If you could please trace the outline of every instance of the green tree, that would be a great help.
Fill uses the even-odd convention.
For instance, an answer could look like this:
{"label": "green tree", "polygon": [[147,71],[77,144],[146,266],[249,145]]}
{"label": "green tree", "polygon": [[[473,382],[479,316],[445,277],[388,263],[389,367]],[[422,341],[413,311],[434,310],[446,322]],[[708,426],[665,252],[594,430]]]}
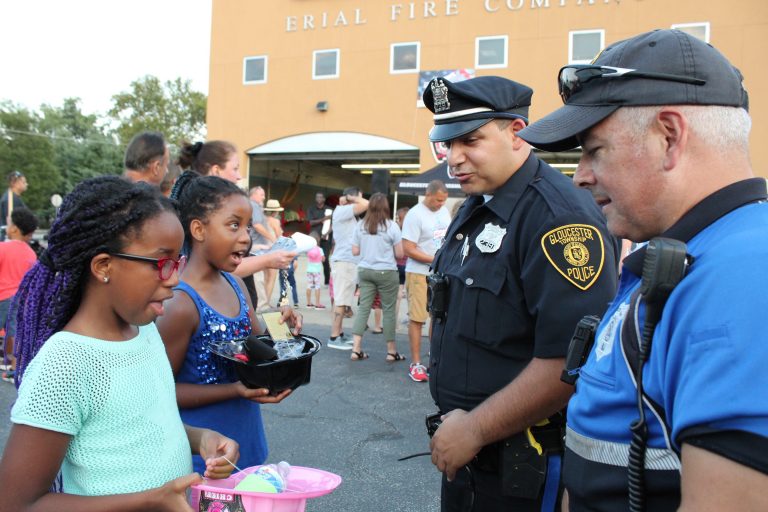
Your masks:
{"label": "green tree", "polygon": [[21,106],[5,101],[0,104],[0,190],[5,190],[7,186],[6,177],[11,170],[19,170],[26,175],[28,183],[28,190],[23,196],[24,203],[37,214],[44,223],[48,220],[53,209],[50,203],[50,195],[61,190],[61,177],[54,163],[54,147],[50,139],[38,131],[41,120],[40,115]]}
{"label": "green tree", "polygon": [[66,98],[60,108],[47,105],[41,105],[42,117],[39,124],[39,131],[49,137],[54,148],[54,164],[61,176],[63,183],[63,194],[71,191],[77,183],[91,177],[107,174],[118,174],[122,172],[123,149],[107,128],[101,125],[96,115],[86,115],[81,112],[79,98]]}
{"label": "green tree", "polygon": [[176,144],[184,140],[191,141],[205,137],[206,95],[191,89],[190,80],[178,79],[162,83],[159,79],[153,76],[146,76],[131,83],[131,89],[112,96],[113,106],[107,114],[116,122],[116,132],[123,146],[137,133],[147,130],[159,131],[164,134],[169,143]]}

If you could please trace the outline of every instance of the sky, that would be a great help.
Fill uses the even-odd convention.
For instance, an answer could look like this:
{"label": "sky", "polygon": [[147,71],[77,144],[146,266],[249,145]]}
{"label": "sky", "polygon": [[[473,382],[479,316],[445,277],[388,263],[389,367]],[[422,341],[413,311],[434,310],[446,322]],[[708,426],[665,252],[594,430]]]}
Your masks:
{"label": "sky", "polygon": [[111,106],[111,95],[130,90],[130,83],[146,75],[153,75],[164,81],[179,78],[191,80],[192,89],[207,94],[210,50],[211,0],[133,0],[126,2],[111,0],[0,0],[0,101],[9,100],[35,110],[43,103],[59,107],[66,97],[80,97],[82,111],[87,114],[104,114]]}

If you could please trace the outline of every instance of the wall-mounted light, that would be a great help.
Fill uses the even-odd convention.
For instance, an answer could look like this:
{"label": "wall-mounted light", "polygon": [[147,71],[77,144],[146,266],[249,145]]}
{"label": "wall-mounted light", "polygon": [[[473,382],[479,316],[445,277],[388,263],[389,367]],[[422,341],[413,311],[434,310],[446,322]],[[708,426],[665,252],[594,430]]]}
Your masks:
{"label": "wall-mounted light", "polygon": [[328,110],[328,101],[318,101],[316,105],[316,110],[321,111],[319,112],[324,112]]}
{"label": "wall-mounted light", "polygon": [[[396,170],[391,170],[389,174],[396,175],[403,175],[420,174],[418,169],[413,170],[409,169],[400,169]],[[370,169],[366,170],[361,170],[360,173],[362,175],[372,175],[374,171]]]}
{"label": "wall-mounted light", "polygon": [[419,169],[421,164],[341,164],[341,168],[346,169]]}

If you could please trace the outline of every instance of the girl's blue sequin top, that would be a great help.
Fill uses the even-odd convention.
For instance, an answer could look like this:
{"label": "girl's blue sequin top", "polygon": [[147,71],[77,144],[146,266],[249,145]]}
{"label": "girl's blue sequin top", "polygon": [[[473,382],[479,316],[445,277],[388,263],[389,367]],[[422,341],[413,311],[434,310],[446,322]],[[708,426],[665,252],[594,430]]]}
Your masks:
{"label": "girl's blue sequin top", "polygon": [[[210,352],[207,347],[210,342],[215,342],[246,338],[251,333],[251,325],[245,296],[240,292],[240,288],[230,275],[226,273],[222,273],[237,293],[240,304],[239,314],[235,318],[224,316],[212,308],[186,283],[181,281],[176,289],[186,292],[194,301],[201,319],[198,329],[190,340],[184,366],[176,379],[180,382],[191,382],[201,384],[229,383],[237,381],[233,362]],[[188,381],[186,375],[191,376]]]}
{"label": "girl's blue sequin top", "polygon": [[[209,385],[226,384],[238,381],[234,367],[234,362],[211,353],[207,347],[210,342],[226,341],[245,338],[251,333],[251,325],[246,298],[241,288],[230,274],[222,272],[222,276],[226,279],[234,291],[240,306],[238,315],[234,317],[224,316],[207,304],[197,292],[182,280],[174,290],[188,294],[196,306],[200,320],[198,328],[189,341],[186,357],[176,379],[177,383],[205,384]],[[236,398],[199,407],[180,409],[181,417],[185,424],[211,429],[238,441],[240,445],[240,462],[246,467],[262,464],[267,456],[267,445],[258,403],[241,398]],[[205,470],[205,463],[199,456],[195,455],[193,459],[194,469],[202,475]]]}

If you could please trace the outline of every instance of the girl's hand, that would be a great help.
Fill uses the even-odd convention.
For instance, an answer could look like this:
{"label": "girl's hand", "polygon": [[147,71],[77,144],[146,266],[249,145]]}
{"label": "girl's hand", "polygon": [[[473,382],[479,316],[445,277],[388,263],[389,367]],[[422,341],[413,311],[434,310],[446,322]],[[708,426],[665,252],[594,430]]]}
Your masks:
{"label": "girl's hand", "polygon": [[264,404],[271,403],[279,403],[293,391],[289,389],[281,391],[277,396],[270,396],[267,388],[250,389],[240,382],[234,383],[237,387],[238,393],[241,397],[255,402]]}
{"label": "girl's hand", "polygon": [[298,313],[289,306],[282,306],[281,309],[282,316],[279,322],[281,323],[287,323],[291,328],[291,332],[294,336],[298,336],[300,334],[303,323],[303,316],[299,313]]}
{"label": "girl's hand", "polygon": [[201,437],[199,445],[198,452],[202,458],[206,461],[206,470],[204,474],[206,478],[218,479],[227,478],[231,474],[234,469],[233,463],[237,463],[239,456],[239,444],[235,441],[213,430],[205,429]]}
{"label": "girl's hand", "polygon": [[177,512],[181,511],[186,512],[194,512],[187,500],[186,491],[192,485],[202,483],[202,479],[199,474],[194,473],[173,480],[165,484],[161,487],[148,492],[154,494],[153,498],[154,506],[150,509],[160,511]]}
{"label": "girl's hand", "polygon": [[268,268],[279,269],[284,269],[289,267],[298,254],[297,252],[291,251],[280,250],[269,253],[268,254],[272,257]]}

